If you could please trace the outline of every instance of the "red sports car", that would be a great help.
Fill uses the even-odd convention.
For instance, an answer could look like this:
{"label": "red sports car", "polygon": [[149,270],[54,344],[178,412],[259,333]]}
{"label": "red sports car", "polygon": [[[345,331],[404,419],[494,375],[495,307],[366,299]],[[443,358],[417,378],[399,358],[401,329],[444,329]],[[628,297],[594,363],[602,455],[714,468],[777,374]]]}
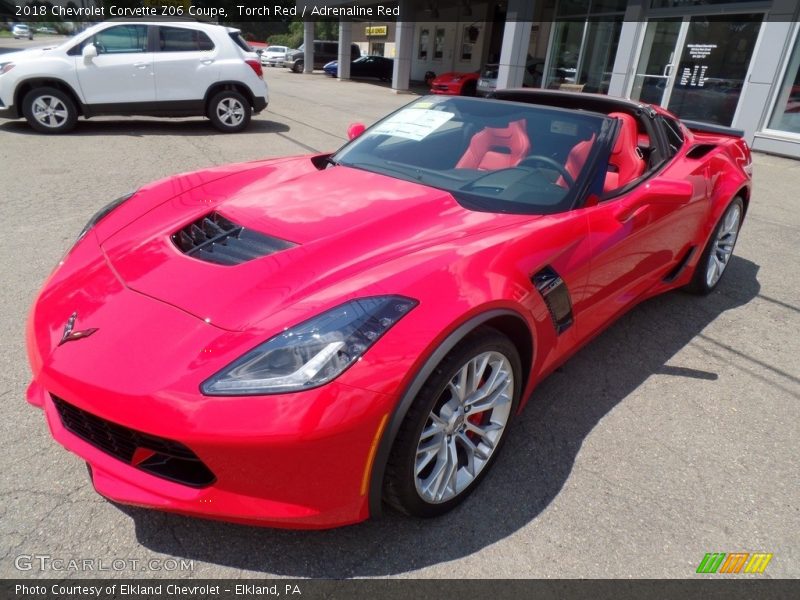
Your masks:
{"label": "red sports car", "polygon": [[479,72],[450,72],[437,76],[431,83],[430,93],[441,95],[451,95],[476,96]]}
{"label": "red sports car", "polygon": [[733,129],[684,124],[664,110],[611,97],[536,90],[502,90],[495,99],[428,96],[415,101],[367,129],[351,127],[351,141],[336,153],[265,160],[189,173],[147,185],[96,213],[47,282],[32,308],[26,336],[33,377],[27,400],[43,409],[54,438],[88,462],[96,491],[118,502],[213,518],[274,526],[320,528],[354,523],[379,513],[384,502],[416,517],[442,514],[466,498],[492,465],[515,417],[543,378],[616,318],[646,298],[683,286],[703,295],[716,288],[729,263],[751,193],[749,148]]}

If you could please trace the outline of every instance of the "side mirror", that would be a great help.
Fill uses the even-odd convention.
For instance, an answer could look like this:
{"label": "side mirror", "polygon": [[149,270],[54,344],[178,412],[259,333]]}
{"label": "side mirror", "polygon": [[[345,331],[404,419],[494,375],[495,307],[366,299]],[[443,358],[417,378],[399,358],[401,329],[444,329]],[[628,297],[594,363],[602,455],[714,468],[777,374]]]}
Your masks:
{"label": "side mirror", "polygon": [[89,63],[99,55],[97,49],[93,43],[88,43],[90,44],[85,45],[82,51],[82,55],[85,63]]}
{"label": "side mirror", "polygon": [[673,180],[655,179],[643,185],[643,192],[642,199],[643,203],[656,204],[666,204],[681,205],[689,202],[694,194],[694,187],[689,181],[677,179]]}
{"label": "side mirror", "polygon": [[364,124],[360,123],[353,123],[348,126],[347,133],[348,139],[352,140],[360,136],[364,132],[366,128]]}

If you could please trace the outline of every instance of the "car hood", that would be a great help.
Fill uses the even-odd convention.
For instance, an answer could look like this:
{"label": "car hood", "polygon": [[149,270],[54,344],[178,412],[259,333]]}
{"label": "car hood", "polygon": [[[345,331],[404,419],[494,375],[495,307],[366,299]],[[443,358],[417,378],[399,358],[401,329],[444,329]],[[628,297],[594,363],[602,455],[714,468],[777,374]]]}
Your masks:
{"label": "car hood", "polygon": [[52,45],[26,49],[8,53],[0,54],[0,63],[25,61],[35,59],[54,49],[56,46]]}
{"label": "car hood", "polygon": [[440,75],[436,77],[435,81],[444,82],[451,81],[457,78],[461,79],[468,78],[473,73],[449,72]]}
{"label": "car hood", "polygon": [[[247,171],[203,185],[155,206],[102,242],[103,251],[116,273],[130,288],[180,308],[227,330],[245,330],[272,314],[322,290],[335,289],[345,295],[348,281],[390,260],[466,236],[507,225],[528,217],[471,211],[460,206],[448,192],[399,179],[342,166],[318,171],[307,158],[259,173]],[[220,265],[183,254],[173,240],[173,234],[213,212],[236,225],[270,238],[273,250],[262,256],[233,265]],[[401,293],[387,286],[384,293]],[[294,172],[287,180],[285,171]]]}

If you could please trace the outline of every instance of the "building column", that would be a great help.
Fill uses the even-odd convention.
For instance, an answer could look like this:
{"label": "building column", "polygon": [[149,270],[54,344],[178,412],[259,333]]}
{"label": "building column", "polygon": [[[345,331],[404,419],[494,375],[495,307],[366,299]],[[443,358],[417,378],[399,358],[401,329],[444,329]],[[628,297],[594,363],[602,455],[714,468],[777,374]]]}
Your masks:
{"label": "building column", "polygon": [[627,96],[627,90],[631,80],[634,76],[637,65],[633,63],[636,58],[638,47],[641,37],[647,26],[646,19],[646,2],[642,0],[629,0],[625,13],[612,71],[611,79],[609,85],[608,95],[622,97]]}
{"label": "building column", "polygon": [[339,28],[338,61],[337,74],[338,80],[346,80],[350,79],[351,48],[352,38],[352,22],[340,17]]}
{"label": "building column", "polygon": [[311,21],[305,21],[304,24],[303,36],[304,50],[304,73],[313,73],[314,57],[315,22]]}
{"label": "building column", "polygon": [[536,0],[509,0],[503,37],[497,84],[497,89],[503,89],[522,86],[527,59]]}
{"label": "building column", "polygon": [[395,54],[393,67],[392,90],[396,93],[408,92],[410,86],[411,63],[413,54],[414,35],[415,29],[411,3],[407,0],[399,0],[400,15],[395,26]]}

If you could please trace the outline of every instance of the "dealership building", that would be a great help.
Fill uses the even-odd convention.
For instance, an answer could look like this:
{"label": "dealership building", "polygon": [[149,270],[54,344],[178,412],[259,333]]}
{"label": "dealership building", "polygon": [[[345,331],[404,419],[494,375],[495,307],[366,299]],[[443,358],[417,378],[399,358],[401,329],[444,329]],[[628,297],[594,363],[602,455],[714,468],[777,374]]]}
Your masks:
{"label": "dealership building", "polygon": [[[423,79],[426,72],[477,71],[492,63],[499,63],[498,88],[526,85],[623,96],[664,106],[680,116],[742,129],[754,149],[800,158],[800,46],[798,17],[800,5],[796,0],[725,1],[713,0],[400,0],[399,22],[341,22],[340,44],[344,58],[351,42],[358,42],[365,52],[393,57],[395,64],[392,86],[398,93],[409,89],[410,81]],[[328,5],[353,6],[353,2],[328,0]],[[306,37],[313,36],[313,25],[307,24]],[[340,77],[349,78],[349,69],[340,69]],[[360,0],[359,7],[371,3]]]}

